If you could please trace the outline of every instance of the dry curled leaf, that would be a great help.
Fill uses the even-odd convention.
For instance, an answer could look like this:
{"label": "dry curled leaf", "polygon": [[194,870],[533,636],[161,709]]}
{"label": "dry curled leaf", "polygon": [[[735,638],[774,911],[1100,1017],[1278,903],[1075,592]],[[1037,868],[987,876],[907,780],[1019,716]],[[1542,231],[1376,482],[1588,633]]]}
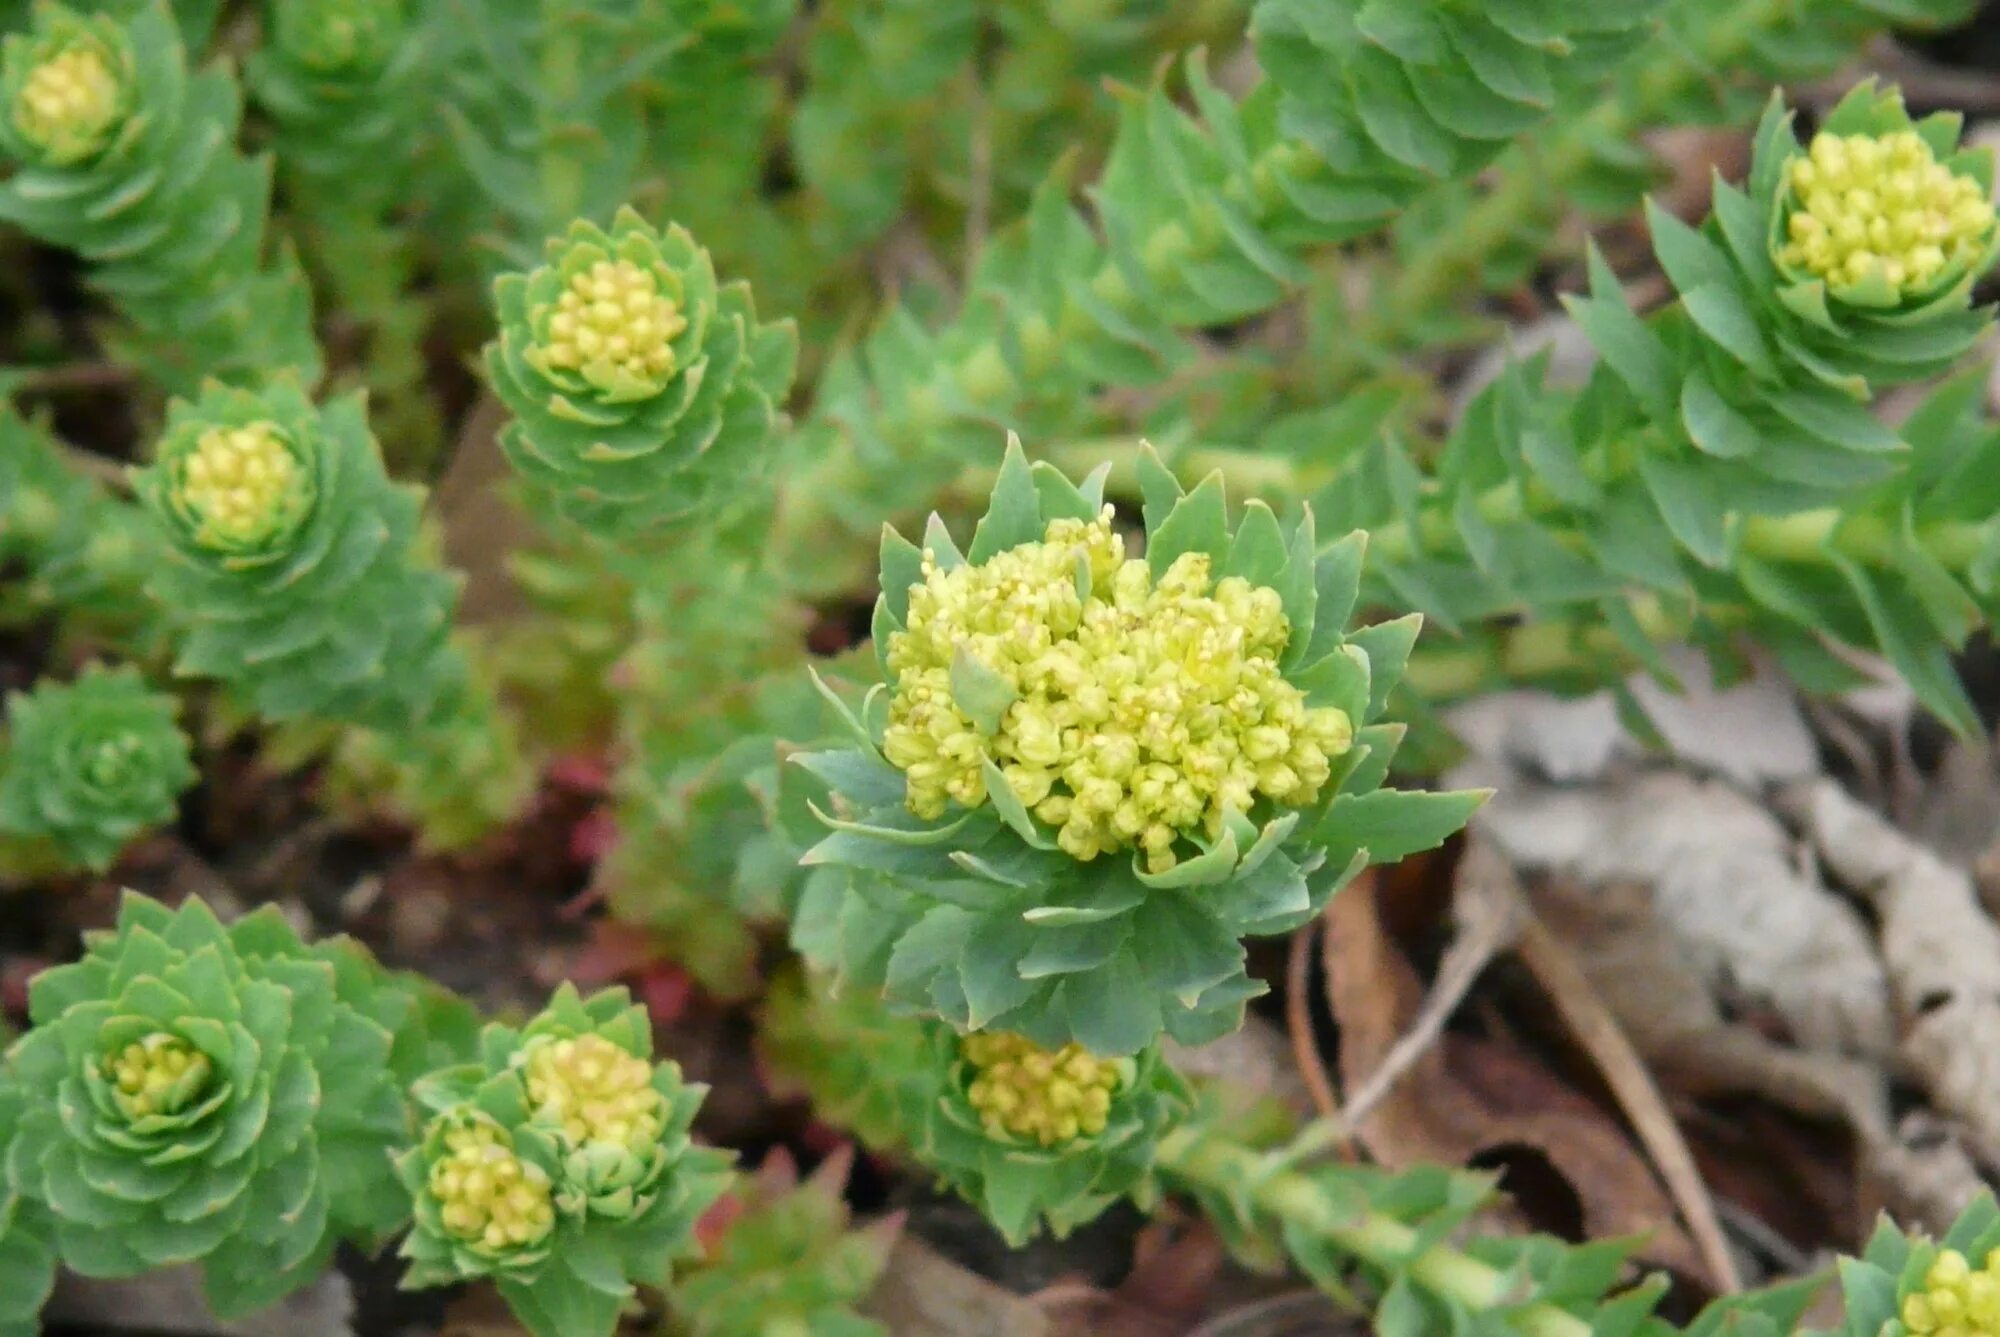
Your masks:
{"label": "dry curled leaf", "polygon": [[[1702,1265],[1657,1180],[1621,1130],[1606,1113],[1517,1048],[1449,1033],[1420,1058],[1353,1131],[1372,1156],[1392,1168],[1430,1162],[1509,1166],[1521,1174],[1517,1200],[1539,1228],[1594,1237],[1646,1235],[1643,1258],[1689,1276],[1703,1275]],[[1355,887],[1335,899],[1329,911],[1327,941],[1328,1002],[1341,1028],[1340,1069],[1350,1090],[1365,1081],[1397,1043],[1422,1008],[1423,992],[1414,970],[1384,933],[1376,900],[1367,887]]]}

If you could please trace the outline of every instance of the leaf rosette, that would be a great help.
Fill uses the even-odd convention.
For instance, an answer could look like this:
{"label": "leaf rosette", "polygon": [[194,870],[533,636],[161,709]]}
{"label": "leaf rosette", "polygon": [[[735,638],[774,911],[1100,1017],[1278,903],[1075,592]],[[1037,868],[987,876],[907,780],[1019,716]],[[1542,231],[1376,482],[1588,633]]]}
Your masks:
{"label": "leaf rosette", "polygon": [[22,167],[0,189],[0,217],[94,262],[91,282],[116,300],[145,337],[147,368],[184,387],[211,373],[265,373],[280,366],[317,380],[322,363],[313,332],[310,294],[289,255],[270,267],[262,263],[269,192],[269,168],[234,151],[242,104],[233,76],[219,69],[192,75],[171,10],[158,0],[110,14],[87,15],[41,0],[27,31],[8,36],[0,50],[0,151]]}
{"label": "leaf rosette", "polygon": [[[1747,198],[1718,186],[1717,217],[1754,291],[1765,295],[1772,332],[1779,347],[1812,375],[1833,384],[1891,384],[1926,378],[1950,369],[1986,329],[1989,312],[1970,307],[1972,288],[2000,252],[1992,199],[1994,174],[1992,150],[1960,147],[1963,116],[1945,111],[1913,121],[1899,91],[1868,81],[1853,88],[1827,117],[1808,146],[1798,143],[1789,111],[1774,97],[1758,130]],[[1757,211],[1762,211],[1763,245],[1752,250]]]}
{"label": "leaf rosette", "polygon": [[465,664],[446,644],[456,582],[418,556],[420,492],[388,479],[357,395],[316,408],[294,381],[280,377],[255,394],[210,384],[196,402],[175,401],[154,464],[135,473],[135,486],[169,549],[154,590],[182,626],[178,672],[228,680],[269,720],[309,714],[380,729],[405,728],[424,717],[465,675]]}
{"label": "leaf rosette", "polygon": [[39,974],[29,989],[33,1028],[13,1048],[9,1062],[27,1105],[4,1165],[8,1186],[52,1216],[61,1261],[84,1276],[121,1277],[176,1264],[201,1263],[206,1297],[218,1316],[236,1316],[266,1306],[317,1275],[341,1238],[373,1245],[395,1227],[407,1207],[384,1153],[406,1135],[406,1113],[392,1064],[400,1030],[414,1017],[412,998],[351,944],[335,941],[307,949],[273,908],[224,926],[197,900],[175,911],[128,893],[114,930],[93,934],[81,961]]}
{"label": "leaf rosette", "polygon": [[197,779],[186,736],[176,724],[177,704],[171,696],[151,690],[135,668],[108,669],[93,665],[72,684],[44,682],[32,692],[11,694],[7,711],[7,749],[0,757],[0,832],[49,846],[62,861],[98,872],[109,867],[126,844],[140,833],[174,819],[180,795]]}
{"label": "leaf rosette", "polygon": [[1289,529],[1255,501],[1232,532],[1219,476],[1186,493],[1150,453],[1144,460],[1146,557],[1127,560],[1103,513],[1100,476],[1080,489],[1044,463],[1032,466],[1011,446],[989,509],[965,554],[934,518],[922,548],[886,533],[873,635],[885,678],[855,713],[840,702],[853,745],[797,758],[833,790],[832,830],[803,860],[848,876],[808,878],[794,922],[794,941],[810,960],[913,1011],[937,1014],[961,1030],[1016,1030],[1048,1049],[1076,1042],[1095,1055],[1135,1054],[1162,1031],[1196,1044],[1238,1026],[1244,1002],[1264,990],[1245,973],[1242,938],[1286,932],[1308,918],[1371,857],[1393,858],[1434,843],[1462,823],[1479,796],[1375,794],[1402,730],[1374,719],[1408,656],[1415,618],[1344,636],[1360,570],[1361,535],[1319,551],[1309,512]]}
{"label": "leaf rosette", "polygon": [[1159,1139],[1185,1114],[1191,1099],[1185,1086],[1152,1045],[1129,1057],[1099,1059],[1073,1044],[1051,1051],[1012,1033],[990,1031],[961,1036],[947,1026],[931,1022],[932,1066],[943,1081],[913,1120],[911,1147],[917,1158],[975,1206],[1017,1248],[1045,1228],[1059,1238],[1091,1220],[1122,1197],[1146,1188]]}
{"label": "leaf rosette", "polygon": [[725,506],[764,473],[771,430],[794,374],[798,340],[791,322],[758,323],[748,286],[718,283],[709,255],[678,225],[661,234],[629,207],[619,210],[608,232],[582,219],[547,244],[547,263],[531,272],[500,277],[494,289],[501,333],[486,355],[491,383],[515,418],[500,437],[508,459],[549,507],[587,531],[616,536],[656,532]]}
{"label": "leaf rosette", "polygon": [[420,1144],[397,1158],[397,1170],[415,1208],[415,1226],[400,1250],[409,1263],[403,1285],[416,1289],[487,1276],[495,1281],[518,1319],[544,1337],[579,1337],[612,1332],[635,1283],[665,1285],[674,1260],[688,1250],[697,1218],[722,1192],[728,1178],[726,1154],[693,1145],[688,1131],[706,1088],[685,1083],[675,1063],[651,1061],[651,1022],[622,988],[583,998],[567,983],[525,1028],[491,1024],[481,1034],[478,1062],[447,1067],[418,1083],[414,1094],[433,1114]]}

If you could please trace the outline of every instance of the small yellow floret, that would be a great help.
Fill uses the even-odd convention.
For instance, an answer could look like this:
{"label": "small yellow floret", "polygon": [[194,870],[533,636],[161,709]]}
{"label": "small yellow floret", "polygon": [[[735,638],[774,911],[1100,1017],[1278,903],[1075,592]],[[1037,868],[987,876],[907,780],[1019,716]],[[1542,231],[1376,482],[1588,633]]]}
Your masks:
{"label": "small yellow floret", "polygon": [[128,1119],[136,1120],[155,1115],[174,1115],[197,1101],[207,1089],[213,1070],[210,1059],[181,1038],[157,1031],[127,1045],[102,1060],[103,1073],[112,1084],[112,1098]]}
{"label": "small yellow floret", "polygon": [[[1288,806],[1311,802],[1352,740],[1352,723],[1339,708],[1309,706],[1277,666],[1290,632],[1277,591],[1232,576],[1215,583],[1205,554],[1184,553],[1156,583],[1143,559],[1125,559],[1108,510],[1096,521],[1056,520],[1043,541],[1022,545],[980,564],[944,571],[926,554],[922,584],[911,588],[907,629],[890,637],[887,660],[896,678],[883,754],[905,774],[908,805],[919,817],[940,817],[950,800],[972,807],[988,798],[981,763],[990,756],[1022,804],[1055,828],[1062,848],[1078,860],[1139,846],[1156,873],[1177,863],[1176,841],[1195,832],[1218,836],[1226,810],[1246,814],[1261,797]],[[951,667],[961,646],[1017,693],[994,734],[985,737],[953,700]],[[1077,595],[1078,569],[1088,570],[1089,597]]]}
{"label": "small yellow floret", "polygon": [[524,1068],[529,1101],[537,1120],[558,1128],[570,1145],[613,1144],[637,1153],[657,1142],[664,1129],[664,1100],[651,1085],[653,1066],[600,1036],[586,1035],[575,1038],[538,1037],[528,1043]]}
{"label": "small yellow floret", "polygon": [[2000,1337],[2000,1248],[1988,1254],[1984,1268],[1975,1271],[1961,1251],[1947,1248],[1940,1253],[1924,1277],[1924,1289],[1906,1296],[1899,1312],[1907,1331],[1927,1337]]}
{"label": "small yellow floret", "polygon": [[551,1180],[541,1168],[516,1156],[508,1133],[495,1125],[474,1122],[447,1129],[443,1135],[445,1153],[430,1165],[427,1188],[440,1207],[440,1220],[448,1234],[494,1254],[538,1244],[554,1230],[555,1218]]}
{"label": "small yellow floret", "polygon": [[1982,184],[1939,163],[1928,144],[1915,133],[1906,131],[1881,137],[1817,134],[1807,154],[1791,162],[1788,176],[1796,204],[1786,224],[1787,236],[1780,258],[1838,285],[1853,286],[1877,277],[1902,292],[1921,289],[1950,268],[1976,262],[1987,245],[1995,219],[1994,208]]}
{"label": "small yellow floret", "polygon": [[201,433],[195,449],[179,465],[177,476],[179,500],[201,523],[200,541],[218,546],[256,542],[282,528],[292,517],[303,481],[302,469],[275,423],[259,422],[239,427],[213,427]]}
{"label": "small yellow floret", "polygon": [[1123,1080],[1115,1062],[1094,1057],[1073,1042],[1056,1051],[1044,1050],[1016,1033],[991,1032],[969,1035],[961,1041],[960,1054],[976,1072],[966,1094],[991,1137],[1029,1139],[1044,1147],[1104,1132],[1111,1103]]}
{"label": "small yellow floret", "polygon": [[627,260],[600,260],[572,278],[552,307],[545,304],[531,313],[531,322],[540,333],[539,355],[546,368],[577,373],[595,385],[606,388],[621,377],[642,384],[663,385],[675,372],[675,358],[671,343],[688,325],[673,299],[662,292],[658,275]]}
{"label": "small yellow floret", "polygon": [[23,82],[13,107],[14,124],[22,135],[59,161],[72,162],[91,156],[105,146],[125,114],[125,91],[120,77],[102,51],[93,44],[78,44],[62,50],[33,68]]}

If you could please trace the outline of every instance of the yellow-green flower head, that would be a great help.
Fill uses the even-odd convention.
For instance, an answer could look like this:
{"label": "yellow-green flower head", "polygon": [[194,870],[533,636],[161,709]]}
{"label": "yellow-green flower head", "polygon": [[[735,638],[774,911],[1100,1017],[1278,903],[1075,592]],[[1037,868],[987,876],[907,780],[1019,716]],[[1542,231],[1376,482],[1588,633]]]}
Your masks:
{"label": "yellow-green flower head", "polygon": [[541,1167],[516,1155],[510,1135],[492,1119],[476,1115],[447,1116],[439,1151],[430,1164],[425,1187],[437,1206],[437,1221],[444,1232],[478,1254],[497,1256],[536,1248],[554,1231],[556,1217],[551,1179]]}
{"label": "yellow-green flower head", "polygon": [[961,1057],[974,1073],[965,1092],[988,1134],[995,1138],[1031,1141],[1045,1148],[1104,1133],[1113,1101],[1126,1081],[1130,1062],[1094,1057],[1074,1042],[1056,1050],[1042,1049],[1017,1033],[987,1032],[965,1036],[960,1045]]}
{"label": "yellow-green flower head", "polygon": [[532,1038],[523,1050],[522,1070],[530,1107],[536,1120],[555,1129],[569,1146],[611,1145],[634,1153],[657,1145],[665,1127],[665,1101],[652,1084],[653,1065],[597,1034],[584,1034],[570,1039],[545,1035]]}
{"label": "yellow-green flower head", "polygon": [[174,499],[193,524],[197,545],[213,549],[235,549],[258,545],[287,534],[303,520],[312,502],[313,486],[290,439],[275,423],[263,421],[237,426],[214,426],[199,433],[193,448],[172,462]]}
{"label": "yellow-green flower head", "polygon": [[1924,1337],[2000,1337],[2000,1248],[1988,1254],[1984,1268],[1975,1271],[1963,1253],[1949,1248],[1942,1250],[1924,1277],[1924,1289],[1906,1296],[1899,1312],[1906,1330]]}
{"label": "yellow-green flower head", "polygon": [[102,1060],[103,1074],[111,1084],[111,1097],[129,1121],[179,1114],[205,1097],[214,1072],[211,1060],[184,1040],[164,1032],[154,1032],[125,1045]]}
{"label": "yellow-green flower head", "polygon": [[593,388],[611,397],[640,397],[657,393],[677,371],[672,343],[688,326],[678,304],[679,286],[675,276],[663,266],[643,267],[628,258],[598,258],[568,278],[554,302],[538,304],[529,311],[536,342],[527,357],[546,374],[565,372],[582,377]]}
{"label": "yellow-green flower head", "polygon": [[1990,244],[1995,220],[1994,208],[1982,183],[1942,165],[1924,139],[1910,130],[1877,136],[1819,133],[1805,154],[1789,164],[1788,181],[1795,204],[1787,222],[1782,262],[1805,269],[1838,288],[1880,282],[1901,293],[1921,291],[1943,275],[1976,263]]}
{"label": "yellow-green flower head", "polygon": [[[1278,592],[1232,576],[1215,582],[1205,553],[1183,553],[1156,582],[1143,559],[1126,557],[1107,510],[1093,523],[1061,518],[1048,524],[1045,539],[1000,553],[984,563],[943,569],[926,553],[921,584],[910,590],[908,627],[890,638],[887,663],[897,678],[882,752],[906,777],[908,806],[920,817],[936,819],[951,801],[974,807],[987,798],[981,763],[991,757],[1023,805],[1058,830],[1059,845],[1077,860],[1139,846],[1154,873],[1174,867],[1178,840],[1198,832],[1215,837],[1227,812],[1246,813],[1262,799],[1289,807],[1312,802],[1352,740],[1352,722],[1336,707],[1311,707],[1278,668],[1290,632]],[[953,668],[962,652],[995,675],[1015,694],[994,733],[985,737],[953,696]]]}
{"label": "yellow-green flower head", "polygon": [[132,72],[129,57],[102,31],[73,19],[54,39],[10,48],[6,84],[12,91],[11,117],[15,131],[51,165],[69,165],[93,158],[108,146],[129,115],[132,103]]}

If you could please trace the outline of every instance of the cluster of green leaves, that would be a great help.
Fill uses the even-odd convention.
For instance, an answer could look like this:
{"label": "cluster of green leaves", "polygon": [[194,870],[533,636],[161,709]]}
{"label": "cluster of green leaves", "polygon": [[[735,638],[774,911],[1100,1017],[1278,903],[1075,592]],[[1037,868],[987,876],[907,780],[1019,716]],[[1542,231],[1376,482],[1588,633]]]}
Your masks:
{"label": "cluster of green leaves", "polygon": [[[374,1247],[396,1230],[410,1209],[385,1154],[409,1135],[403,1086],[434,1061],[453,1030],[451,1009],[437,1010],[413,982],[386,975],[360,948],[341,939],[306,947],[273,907],[224,926],[197,900],[175,911],[128,894],[115,929],[91,935],[82,960],[40,973],[30,988],[31,1029],[8,1050],[0,1082],[0,1142],[8,1146],[0,1181],[0,1259],[29,1272],[46,1261],[49,1238],[64,1265],[87,1276],[119,1277],[180,1263],[201,1263],[206,1297],[218,1315],[240,1315],[267,1305],[316,1276],[342,1239]],[[30,1278],[5,1296],[45,1294]]]}
{"label": "cluster of green leaves", "polygon": [[[1611,61],[1647,36],[1652,4],[1585,12],[1558,3],[1513,5],[1491,17],[1477,4],[1443,6],[1435,22],[1380,5],[1264,3],[1253,16],[1253,36],[1269,77],[1238,103],[1216,88],[1199,59],[1186,66],[1190,115],[1161,86],[1122,94],[1116,130],[1093,196],[1095,225],[1072,208],[1070,168],[1061,165],[1036,191],[1030,209],[980,253],[957,318],[932,331],[906,307],[890,310],[863,344],[830,363],[805,426],[782,536],[820,550],[827,525],[868,536],[881,516],[918,512],[969,465],[985,457],[997,429],[1055,442],[1101,429],[1100,396],[1108,389],[1154,387],[1200,362],[1190,332],[1237,324],[1297,293],[1310,251],[1378,229],[1435,179],[1477,171],[1521,131],[1595,83]],[[786,566],[817,587],[854,578],[852,565],[793,554]]]}
{"label": "cluster of green leaves", "polygon": [[0,570],[7,577],[0,587],[0,625],[13,627],[51,619],[84,638],[142,650],[149,645],[158,616],[143,592],[148,550],[145,521],[138,509],[71,465],[47,428],[10,407],[0,407]]}
{"label": "cluster of green leaves", "polygon": [[[1948,386],[1898,431],[1883,425],[1869,409],[1876,390],[1949,370],[1991,321],[1967,302],[1981,263],[1942,274],[1928,290],[1909,295],[1854,293],[1784,270],[1778,258],[1789,199],[1784,175],[1800,153],[1784,108],[1774,100],[1763,121],[1746,190],[1718,182],[1711,216],[1697,229],[1651,209],[1654,246],[1679,299],[1646,319],[1631,312],[1608,266],[1593,253],[1591,294],[1570,308],[1603,359],[1580,394],[1550,394],[1539,359],[1511,367],[1472,404],[1430,469],[1390,436],[1354,453],[1319,498],[1323,513],[1374,532],[1373,595],[1466,637],[1465,658],[1431,670],[1428,686],[1442,694],[1536,675],[1584,683],[1636,664],[1663,670],[1657,647],[1665,638],[1696,638],[1727,658],[1732,637],[1746,632],[1809,685],[1830,688],[1855,680],[1838,647],[1882,653],[1946,722],[1967,730],[1974,719],[1949,658],[1992,608],[1992,499],[1967,486],[1989,448],[1982,425],[1967,421],[1968,389]],[[1826,121],[1829,134],[1884,134],[1912,128],[1897,96],[1863,85]],[[1983,183],[1991,179],[1984,155],[1956,152],[1957,118],[1940,114],[1913,126],[1940,158]],[[1534,623],[1510,630],[1499,622],[1523,613]]]}
{"label": "cluster of green leaves", "polygon": [[[238,82],[222,68],[191,74],[174,16],[164,0],[117,13],[87,15],[42,0],[28,32],[9,34],[0,57],[0,149],[17,169],[0,189],[0,218],[47,242],[73,249],[94,263],[90,281],[116,304],[139,338],[128,353],[170,389],[191,390],[207,375],[245,377],[287,368],[309,383],[319,377],[322,359],[313,332],[310,293],[289,255],[267,264],[265,227],[269,210],[271,164],[243,157],[235,147],[242,108]],[[24,109],[50,97],[58,111],[32,117]]]}
{"label": "cluster of green leaves", "polygon": [[892,1215],[862,1229],[852,1229],[845,1195],[852,1154],[831,1155],[801,1184],[788,1160],[777,1156],[738,1186],[723,1234],[697,1266],[678,1279],[668,1298],[676,1337],[733,1337],[737,1334],[796,1334],[800,1337],[889,1337],[886,1328],[854,1312],[878,1282],[900,1229],[900,1219]]}
{"label": "cluster of green leaves", "polygon": [[8,696],[0,774],[0,862],[36,868],[82,868],[100,872],[109,867],[129,840],[175,817],[180,795],[197,779],[187,738],[176,725],[178,703],[170,696],[151,690],[134,667],[113,670],[92,666],[70,685],[45,680],[32,692]]}

